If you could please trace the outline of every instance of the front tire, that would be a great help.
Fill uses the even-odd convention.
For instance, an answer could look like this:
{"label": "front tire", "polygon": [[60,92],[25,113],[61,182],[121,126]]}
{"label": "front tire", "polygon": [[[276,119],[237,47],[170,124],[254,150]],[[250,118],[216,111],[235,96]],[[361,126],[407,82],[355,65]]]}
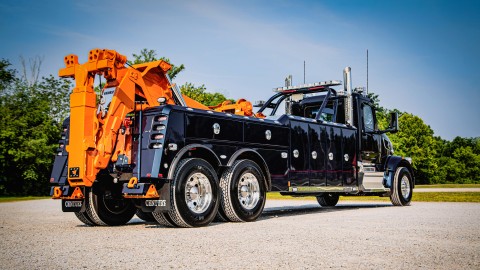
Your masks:
{"label": "front tire", "polygon": [[219,204],[219,196],[218,179],[215,171],[211,165],[205,160],[196,158],[190,158],[181,161],[175,170],[173,184],[173,188],[171,191],[171,199],[173,203],[173,207],[167,214],[175,224],[180,227],[198,227],[205,226],[211,223],[216,216]]}
{"label": "front tire", "polygon": [[317,196],[317,202],[323,207],[335,207],[339,200],[339,195],[337,194],[329,193],[321,196]]}
{"label": "front tire", "polygon": [[395,173],[392,190],[390,197],[392,204],[396,206],[406,206],[410,205],[412,197],[413,191],[413,183],[411,174],[409,170],[405,167],[398,167]]}
{"label": "front tire", "polygon": [[86,212],[90,218],[96,225],[105,226],[117,226],[126,224],[136,214],[136,208],[131,200],[123,198],[121,192],[122,186],[119,184],[97,182],[87,193]]}
{"label": "front tire", "polygon": [[223,173],[220,181],[220,185],[222,192],[222,212],[230,221],[239,222],[249,222],[254,221],[260,216],[263,211],[265,203],[266,195],[264,183],[265,183],[265,178],[260,168],[254,161],[244,159],[246,160],[237,160],[232,166]]}

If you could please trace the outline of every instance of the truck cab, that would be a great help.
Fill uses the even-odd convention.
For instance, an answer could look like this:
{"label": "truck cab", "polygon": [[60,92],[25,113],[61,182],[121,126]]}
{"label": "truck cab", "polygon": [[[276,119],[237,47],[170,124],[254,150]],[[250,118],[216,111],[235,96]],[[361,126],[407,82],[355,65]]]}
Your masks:
{"label": "truck cab", "polygon": [[[330,81],[307,85],[282,87],[274,89],[278,93],[261,106],[260,113],[271,109],[267,117],[273,117],[281,105],[285,103],[285,112],[289,117],[289,124],[291,132],[290,143],[292,156],[290,158],[288,191],[281,187],[279,189],[283,195],[314,195],[325,205],[335,205],[339,195],[348,196],[366,195],[383,196],[391,196],[399,184],[394,183],[396,170],[401,166],[403,172],[408,172],[408,177],[404,178],[401,185],[404,191],[403,204],[410,200],[411,196],[410,189],[414,187],[413,172],[409,159],[394,156],[392,144],[385,133],[398,131],[398,116],[395,112],[390,115],[390,124],[388,129],[379,131],[375,108],[371,99],[366,96],[365,91],[361,88],[351,90],[350,68],[344,71],[345,84],[343,90],[337,91],[332,88],[341,85],[339,81]],[[331,199],[326,203],[322,198]]]}

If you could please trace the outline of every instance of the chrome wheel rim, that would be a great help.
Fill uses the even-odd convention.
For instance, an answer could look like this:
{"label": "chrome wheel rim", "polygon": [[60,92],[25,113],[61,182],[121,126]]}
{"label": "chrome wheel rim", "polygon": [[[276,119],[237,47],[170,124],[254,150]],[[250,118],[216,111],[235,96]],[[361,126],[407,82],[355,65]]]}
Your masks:
{"label": "chrome wheel rim", "polygon": [[185,200],[188,207],[193,213],[200,214],[205,212],[211,204],[213,196],[212,193],[212,187],[209,180],[207,176],[202,173],[193,173],[189,178],[186,183],[185,188]]}
{"label": "chrome wheel rim", "polygon": [[411,190],[410,189],[410,182],[408,177],[407,176],[403,176],[401,180],[401,192],[404,199],[408,199],[410,195]]}
{"label": "chrome wheel rim", "polygon": [[258,203],[260,198],[260,188],[258,180],[254,174],[250,173],[244,173],[241,177],[238,183],[238,199],[242,207],[248,210],[252,210]]}

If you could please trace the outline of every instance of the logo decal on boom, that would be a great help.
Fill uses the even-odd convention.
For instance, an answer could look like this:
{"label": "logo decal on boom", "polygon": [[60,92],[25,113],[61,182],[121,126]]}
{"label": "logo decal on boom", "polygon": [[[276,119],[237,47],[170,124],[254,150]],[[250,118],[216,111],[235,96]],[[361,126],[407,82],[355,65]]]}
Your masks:
{"label": "logo decal on boom", "polygon": [[71,167],[73,168],[69,168],[69,178],[78,178],[79,176],[79,167]]}

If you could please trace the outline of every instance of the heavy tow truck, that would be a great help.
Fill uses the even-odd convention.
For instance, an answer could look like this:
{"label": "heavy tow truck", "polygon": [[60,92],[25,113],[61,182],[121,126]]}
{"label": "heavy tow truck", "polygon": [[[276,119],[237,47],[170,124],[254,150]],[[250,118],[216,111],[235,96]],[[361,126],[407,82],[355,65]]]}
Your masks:
{"label": "heavy tow truck", "polygon": [[[80,221],[88,225],[121,225],[126,223],[136,214],[142,219],[174,227],[195,227],[208,225],[215,219],[224,221],[247,222],[256,220],[262,213],[268,191],[277,191],[286,196],[315,196],[322,207],[336,206],[340,196],[389,196],[394,206],[410,205],[415,181],[410,159],[394,155],[393,147],[385,133],[398,131],[398,115],[392,112],[389,128],[379,131],[373,103],[360,88],[352,89],[351,69],[345,67],[343,89],[341,81],[326,81],[310,84],[275,88],[275,94],[267,101],[259,104],[257,113],[253,113],[252,104],[244,99],[208,107],[183,95],[167,75],[170,65],[162,60],[126,67],[126,57],[112,50],[90,50],[88,62],[79,65],[77,55],[65,56],[65,68],[60,69],[59,76],[75,78],[75,86],[70,97],[70,116],[64,122],[50,181],[52,198],[61,200],[63,212],[74,212]],[[104,76],[106,82],[98,102],[93,86],[96,75]]]}

